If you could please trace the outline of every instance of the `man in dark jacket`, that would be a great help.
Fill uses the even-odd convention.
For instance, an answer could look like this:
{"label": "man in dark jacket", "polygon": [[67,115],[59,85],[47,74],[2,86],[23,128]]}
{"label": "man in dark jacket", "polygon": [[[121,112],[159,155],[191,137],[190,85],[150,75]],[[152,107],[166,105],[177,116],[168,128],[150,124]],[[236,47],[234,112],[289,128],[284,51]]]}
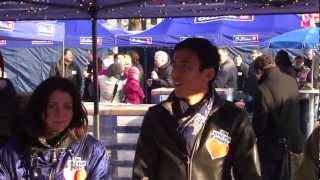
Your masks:
{"label": "man in dark jacket", "polygon": [[228,50],[225,48],[221,48],[220,50],[219,48],[220,60],[220,67],[219,72],[218,72],[214,81],[214,87],[219,88],[233,88],[235,91],[237,88],[237,69],[234,62],[229,58],[228,54]]}
{"label": "man in dark jacket", "polygon": [[169,56],[166,52],[162,51],[158,51],[155,53],[154,60],[154,64],[155,68],[151,73],[151,79],[148,79],[147,83],[150,88],[153,89],[162,87],[166,87],[168,88],[173,87],[173,82],[171,77],[172,67],[169,60]]}
{"label": "man in dark jacket", "polygon": [[320,87],[320,62],[316,55],[316,51],[313,49],[309,49],[307,52],[307,57],[304,62],[306,66],[308,66],[311,70],[311,81],[313,84],[313,88],[319,89]]}
{"label": "man in dark jacket", "polygon": [[237,86],[238,90],[243,91],[245,87],[245,84],[247,80],[249,71],[249,65],[243,62],[243,59],[241,55],[236,55],[234,59],[235,64],[237,69],[237,81],[238,85]]}
{"label": "man in dark jacket", "polygon": [[58,77],[64,77],[72,81],[79,91],[81,91],[82,87],[82,74],[80,68],[73,60],[73,55],[71,49],[65,49],[64,52],[64,62],[62,58],[55,64],[51,67],[49,74],[49,77],[57,76]]}
{"label": "man in dark jacket", "polygon": [[289,172],[282,169],[288,151],[299,153],[302,151],[303,143],[303,136],[300,130],[299,109],[299,97],[298,86],[296,80],[287,74],[280,72],[279,68],[276,67],[274,61],[270,56],[263,55],[256,58],[253,65],[259,84],[254,100],[255,102],[253,120],[253,127],[257,136],[258,144],[259,156],[261,160],[262,175],[265,180],[280,180],[283,176],[287,176]]}
{"label": "man in dark jacket", "polygon": [[219,97],[213,88],[211,88],[211,83],[218,71],[220,58],[216,47],[211,44],[208,40],[199,38],[189,38],[177,44],[174,50],[174,56],[172,76],[174,81],[175,91],[170,95],[169,99],[149,109],[145,116],[137,145],[133,168],[133,180],[147,179],[154,180],[232,180],[232,171],[235,179],[250,180],[260,180],[260,168],[257,155],[256,146],[256,138],[245,113],[230,102],[228,102]]}

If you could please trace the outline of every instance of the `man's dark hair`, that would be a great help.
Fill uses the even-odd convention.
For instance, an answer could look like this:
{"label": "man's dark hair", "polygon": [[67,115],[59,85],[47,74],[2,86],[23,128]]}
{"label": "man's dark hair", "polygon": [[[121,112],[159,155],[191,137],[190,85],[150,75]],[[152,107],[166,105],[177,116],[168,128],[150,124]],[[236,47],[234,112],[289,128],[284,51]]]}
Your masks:
{"label": "man's dark hair", "polygon": [[54,91],[58,90],[66,93],[70,95],[72,99],[73,116],[69,126],[68,125],[67,130],[74,138],[79,139],[85,136],[87,132],[88,121],[87,117],[87,113],[84,107],[81,102],[81,98],[79,92],[71,81],[67,79],[59,77],[52,77],[42,82],[42,83],[36,88],[31,97],[27,106],[23,123],[26,126],[24,127],[26,135],[31,135],[32,137],[36,137],[44,134],[43,129],[44,129],[43,124],[44,119],[43,119],[46,114],[48,106],[48,101],[50,96]]}
{"label": "man's dark hair", "polygon": [[257,72],[258,70],[265,71],[263,70],[270,68],[268,67],[274,66],[274,61],[270,56],[266,55],[260,55],[262,56],[258,56],[253,63],[254,71]]}
{"label": "man's dark hair", "polygon": [[175,52],[182,49],[188,49],[195,52],[197,55],[200,61],[200,68],[199,70],[201,71],[208,68],[212,68],[215,70],[215,74],[217,74],[219,69],[220,55],[219,55],[217,47],[211,44],[212,43],[208,40],[203,38],[189,38],[180,42],[175,46],[174,51]]}
{"label": "man's dark hair", "polygon": [[276,65],[278,66],[282,66],[288,68],[288,67],[292,67],[292,65],[288,52],[285,51],[285,50],[281,50],[276,54],[275,61]]}

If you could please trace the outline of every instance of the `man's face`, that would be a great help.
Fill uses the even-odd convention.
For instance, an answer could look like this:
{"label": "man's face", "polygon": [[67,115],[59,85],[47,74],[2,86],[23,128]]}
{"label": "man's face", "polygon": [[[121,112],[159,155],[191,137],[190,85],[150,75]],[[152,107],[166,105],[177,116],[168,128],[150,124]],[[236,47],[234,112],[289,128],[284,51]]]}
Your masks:
{"label": "man's face", "polygon": [[241,56],[236,56],[235,58],[235,62],[237,66],[240,66],[243,60],[242,60]]}
{"label": "man's face", "polygon": [[178,97],[188,99],[197,94],[198,93],[203,93],[207,91],[208,87],[208,82],[214,77],[214,72],[213,68],[207,69],[200,71],[200,64],[199,59],[196,53],[191,50],[187,49],[180,49],[175,52],[174,57],[174,62],[173,66],[172,77],[174,82],[175,92]]}
{"label": "man's face", "polygon": [[157,68],[161,67],[162,63],[162,58],[160,54],[159,53],[155,53],[154,60],[154,64],[156,68]]}
{"label": "man's face", "polygon": [[87,58],[89,63],[93,62],[93,55],[89,50],[88,53],[88,57]]}
{"label": "man's face", "polygon": [[260,80],[263,74],[263,71],[259,69],[259,71],[258,69],[255,73],[257,80]]}
{"label": "man's face", "polygon": [[303,68],[304,64],[304,62],[302,61],[296,61],[295,64],[294,64],[297,69],[299,69]]}
{"label": "man's face", "polygon": [[227,54],[226,50],[222,49],[219,49],[218,51],[220,55],[220,60],[221,58],[220,63],[221,64],[222,64],[227,61],[228,57],[228,52]]}
{"label": "man's face", "polygon": [[253,51],[252,55],[251,56],[253,62],[257,57],[262,55],[263,54],[257,51]]}
{"label": "man's face", "polygon": [[310,50],[309,50],[307,54],[309,60],[313,60],[313,59],[315,55],[314,51]]}
{"label": "man's face", "polygon": [[65,62],[72,62],[73,58],[73,55],[71,51],[67,51],[65,55],[64,54],[64,58]]}

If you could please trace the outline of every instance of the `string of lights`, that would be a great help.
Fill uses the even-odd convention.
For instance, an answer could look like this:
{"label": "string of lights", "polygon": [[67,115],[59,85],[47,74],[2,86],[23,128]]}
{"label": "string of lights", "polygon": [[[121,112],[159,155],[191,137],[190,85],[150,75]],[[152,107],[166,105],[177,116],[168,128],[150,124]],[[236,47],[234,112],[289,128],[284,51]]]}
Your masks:
{"label": "string of lights", "polygon": [[265,14],[278,14],[301,13],[319,13],[319,0],[182,0],[116,0],[101,1],[87,0],[22,0],[20,1],[0,0],[0,20],[23,20],[36,19],[40,20],[45,19],[90,19],[90,12],[94,6],[98,18],[103,18],[110,19],[119,18],[162,17],[202,16],[236,15]]}

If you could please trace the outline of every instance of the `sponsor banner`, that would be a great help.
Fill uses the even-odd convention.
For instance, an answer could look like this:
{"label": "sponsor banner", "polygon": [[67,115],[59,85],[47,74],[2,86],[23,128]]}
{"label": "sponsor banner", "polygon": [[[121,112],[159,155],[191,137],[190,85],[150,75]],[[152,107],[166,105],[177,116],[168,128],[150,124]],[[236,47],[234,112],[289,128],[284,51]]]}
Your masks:
{"label": "sponsor banner", "polygon": [[43,45],[41,44],[45,45],[49,44],[53,44],[53,41],[49,40],[33,40],[31,43],[31,44],[36,45]]}
{"label": "sponsor banner", "polygon": [[195,17],[194,19],[194,23],[196,24],[203,23],[207,23],[217,21],[223,21],[221,20],[228,21],[242,21],[240,22],[246,21],[250,22],[254,20],[254,16],[252,15],[235,16],[231,16],[232,15],[228,16],[221,16],[205,17]]}
{"label": "sponsor banner", "polygon": [[56,29],[55,24],[43,23],[37,23],[37,31],[39,35],[50,36],[54,36],[56,31]]}
{"label": "sponsor banner", "polygon": [[16,24],[12,21],[0,21],[0,30],[3,31],[10,31],[10,32],[14,31],[14,24]]}
{"label": "sponsor banner", "polygon": [[252,35],[233,35],[233,42],[236,43],[244,43],[255,42],[259,42],[259,36],[258,34],[254,34]]}
{"label": "sponsor banner", "polygon": [[129,40],[130,44],[147,44],[151,45],[152,43],[152,37],[133,37],[135,38],[130,38]]}
{"label": "sponsor banner", "polygon": [[[86,36],[88,37],[80,37],[80,44],[83,45],[92,45],[92,37]],[[97,37],[97,45],[102,45],[103,40],[102,37]]]}

